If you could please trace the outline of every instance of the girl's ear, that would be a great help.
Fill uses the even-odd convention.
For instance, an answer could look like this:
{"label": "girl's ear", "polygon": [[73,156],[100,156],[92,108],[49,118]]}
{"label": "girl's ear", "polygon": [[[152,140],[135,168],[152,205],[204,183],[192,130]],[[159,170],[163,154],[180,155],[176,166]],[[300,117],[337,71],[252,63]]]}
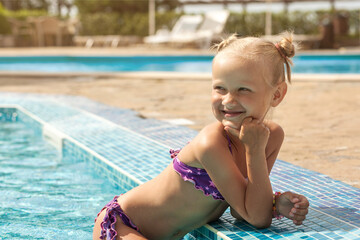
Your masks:
{"label": "girl's ear", "polygon": [[271,105],[272,107],[276,107],[282,101],[285,96],[287,92],[287,85],[285,81],[283,81],[283,82],[277,85],[276,89],[273,94],[272,100],[271,101]]}

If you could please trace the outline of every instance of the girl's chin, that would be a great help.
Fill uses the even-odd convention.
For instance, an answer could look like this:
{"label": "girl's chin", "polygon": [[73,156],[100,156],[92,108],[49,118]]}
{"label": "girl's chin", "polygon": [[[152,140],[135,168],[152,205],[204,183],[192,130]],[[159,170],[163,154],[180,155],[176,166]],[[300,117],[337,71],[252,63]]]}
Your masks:
{"label": "girl's chin", "polygon": [[227,120],[223,120],[222,123],[224,127],[229,127],[235,129],[240,130],[241,124],[242,123],[237,123],[231,122]]}

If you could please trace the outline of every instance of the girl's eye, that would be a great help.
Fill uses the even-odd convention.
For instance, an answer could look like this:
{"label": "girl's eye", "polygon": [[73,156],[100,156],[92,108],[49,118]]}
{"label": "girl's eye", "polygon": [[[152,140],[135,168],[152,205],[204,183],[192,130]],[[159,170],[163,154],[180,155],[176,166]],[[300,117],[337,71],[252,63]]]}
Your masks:
{"label": "girl's eye", "polygon": [[223,87],[219,86],[215,86],[214,89],[217,90],[221,91],[225,90]]}
{"label": "girl's eye", "polygon": [[240,88],[239,87],[238,91],[242,91],[251,92],[251,90],[247,88],[242,88],[244,87]]}

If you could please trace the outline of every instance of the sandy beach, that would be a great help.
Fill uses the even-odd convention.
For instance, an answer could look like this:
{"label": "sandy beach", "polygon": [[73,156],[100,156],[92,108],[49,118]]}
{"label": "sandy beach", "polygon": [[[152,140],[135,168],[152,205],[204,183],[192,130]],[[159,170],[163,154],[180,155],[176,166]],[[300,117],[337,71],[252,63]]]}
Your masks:
{"label": "sandy beach", "polygon": [[[325,81],[317,79],[312,79],[305,81],[295,81],[289,86],[287,95],[282,103],[271,114],[270,119],[279,123],[284,129],[286,136],[278,158],[311,170],[322,173],[356,187],[360,188],[360,151],[359,147],[360,139],[360,79],[356,81]],[[0,74],[0,92],[25,92],[55,94],[80,95],[102,103],[117,107],[133,109],[146,118],[169,119],[184,118],[195,122],[189,127],[198,130],[214,120],[210,105],[211,79],[153,79],[110,77],[87,77],[77,78],[14,76],[4,76]],[[4,51],[5,55],[11,53]]]}

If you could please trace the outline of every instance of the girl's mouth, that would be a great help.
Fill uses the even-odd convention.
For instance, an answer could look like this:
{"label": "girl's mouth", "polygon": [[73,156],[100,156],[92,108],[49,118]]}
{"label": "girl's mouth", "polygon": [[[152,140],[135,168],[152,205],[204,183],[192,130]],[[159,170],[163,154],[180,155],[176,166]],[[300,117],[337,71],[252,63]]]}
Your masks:
{"label": "girl's mouth", "polygon": [[221,110],[221,111],[225,118],[232,118],[237,117],[245,112],[243,111],[231,111]]}

